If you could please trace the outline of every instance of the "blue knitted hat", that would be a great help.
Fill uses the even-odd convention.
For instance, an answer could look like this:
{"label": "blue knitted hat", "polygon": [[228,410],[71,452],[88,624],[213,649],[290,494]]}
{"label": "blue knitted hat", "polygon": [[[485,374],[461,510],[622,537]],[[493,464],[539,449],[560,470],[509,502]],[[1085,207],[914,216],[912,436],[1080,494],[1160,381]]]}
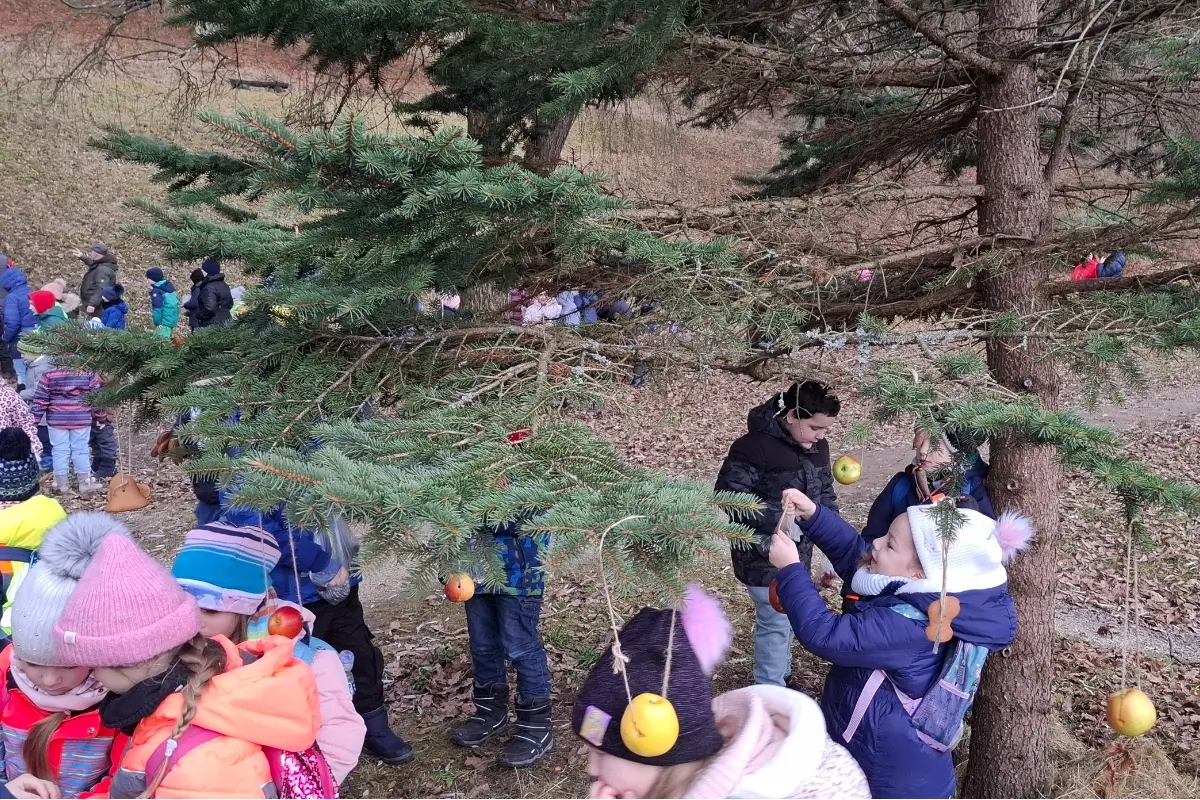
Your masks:
{"label": "blue knitted hat", "polygon": [[173,564],[172,573],[182,588],[193,596],[202,609],[251,616],[262,603],[270,585],[270,570],[279,562],[280,552],[276,539],[265,530],[255,527],[237,527],[220,521],[202,526],[187,533],[184,544]]}
{"label": "blue knitted hat", "polygon": [[145,272],[145,277],[152,282],[156,283],[165,279],[165,273],[160,267],[152,267]]}
{"label": "blue knitted hat", "polygon": [[40,473],[39,465],[33,455],[30,441],[26,433],[20,428],[10,427],[0,430],[0,502],[19,502],[29,499],[38,493]]}
{"label": "blue knitted hat", "polygon": [[202,264],[202,269],[205,274],[210,275],[215,275],[221,272],[222,266],[216,259],[208,258]]}

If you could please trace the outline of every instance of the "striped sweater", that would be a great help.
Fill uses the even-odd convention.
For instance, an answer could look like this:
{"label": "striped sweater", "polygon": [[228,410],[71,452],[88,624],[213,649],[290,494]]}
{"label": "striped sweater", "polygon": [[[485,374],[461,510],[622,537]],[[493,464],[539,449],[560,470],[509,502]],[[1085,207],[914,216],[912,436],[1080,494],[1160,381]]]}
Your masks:
{"label": "striped sweater", "polygon": [[45,372],[39,380],[30,409],[35,424],[45,413],[48,426],[52,428],[71,430],[91,428],[93,420],[102,424],[108,421],[106,412],[102,409],[94,409],[88,404],[87,395],[99,390],[102,386],[94,372],[77,372],[61,367],[53,367]]}

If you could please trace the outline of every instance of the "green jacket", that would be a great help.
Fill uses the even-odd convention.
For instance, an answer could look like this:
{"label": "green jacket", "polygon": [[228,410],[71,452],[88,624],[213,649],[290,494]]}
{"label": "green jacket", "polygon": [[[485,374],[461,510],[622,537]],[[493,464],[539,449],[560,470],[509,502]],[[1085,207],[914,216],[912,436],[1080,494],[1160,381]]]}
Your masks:
{"label": "green jacket", "polygon": [[176,290],[172,283],[168,280],[162,280],[151,285],[150,291],[152,310],[153,325],[172,329],[177,325],[179,319],[180,305]]}

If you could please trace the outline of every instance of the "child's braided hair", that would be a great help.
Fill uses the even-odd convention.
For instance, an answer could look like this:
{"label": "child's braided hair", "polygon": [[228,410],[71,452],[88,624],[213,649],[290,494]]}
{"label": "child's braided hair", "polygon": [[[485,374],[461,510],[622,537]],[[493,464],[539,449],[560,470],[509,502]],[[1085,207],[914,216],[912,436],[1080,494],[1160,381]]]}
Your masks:
{"label": "child's braided hair", "polygon": [[[225,670],[226,662],[225,653],[222,646],[198,633],[194,638],[182,645],[176,656],[177,662],[183,665],[188,673],[188,679],[182,689],[184,704],[180,716],[168,739],[177,741],[190,725],[195,717],[200,697],[212,679]],[[152,798],[168,770],[169,758],[164,758],[158,772],[139,798]]]}

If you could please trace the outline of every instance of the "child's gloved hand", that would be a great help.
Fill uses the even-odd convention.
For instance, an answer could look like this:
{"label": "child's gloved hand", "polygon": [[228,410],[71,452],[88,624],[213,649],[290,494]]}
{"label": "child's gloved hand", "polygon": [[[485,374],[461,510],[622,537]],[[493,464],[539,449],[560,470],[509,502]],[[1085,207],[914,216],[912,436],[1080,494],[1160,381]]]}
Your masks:
{"label": "child's gloved hand", "polygon": [[771,565],[778,569],[800,562],[799,554],[795,543],[791,539],[786,532],[777,530],[772,537],[768,557]]}
{"label": "child's gloved hand", "polygon": [[802,492],[796,489],[785,489],[782,495],[782,503],[785,511],[789,505],[795,509],[797,516],[806,521],[816,514],[817,508],[816,504]]}

